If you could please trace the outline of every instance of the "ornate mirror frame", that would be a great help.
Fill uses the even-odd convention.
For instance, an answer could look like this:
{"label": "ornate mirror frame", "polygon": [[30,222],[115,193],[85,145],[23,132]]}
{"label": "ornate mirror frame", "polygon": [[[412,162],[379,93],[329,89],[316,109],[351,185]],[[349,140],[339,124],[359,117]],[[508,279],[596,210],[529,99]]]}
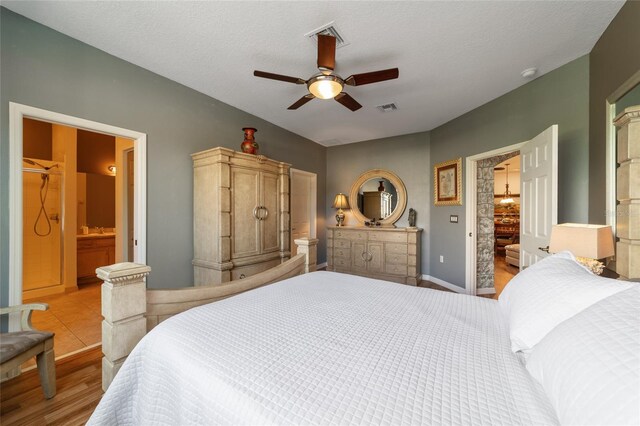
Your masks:
{"label": "ornate mirror frame", "polygon": [[403,182],[397,175],[390,171],[383,169],[373,169],[365,172],[356,179],[351,188],[349,199],[352,214],[362,226],[365,222],[371,219],[364,216],[358,209],[358,195],[360,187],[367,181],[378,177],[386,179],[396,188],[398,198],[396,207],[390,216],[380,221],[381,226],[392,226],[403,214],[407,204],[407,195],[406,188]]}

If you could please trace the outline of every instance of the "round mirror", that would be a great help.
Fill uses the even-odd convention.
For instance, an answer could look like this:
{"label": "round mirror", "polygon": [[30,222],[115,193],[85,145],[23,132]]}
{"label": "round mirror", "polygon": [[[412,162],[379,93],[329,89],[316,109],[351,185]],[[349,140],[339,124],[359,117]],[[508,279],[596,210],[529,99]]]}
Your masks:
{"label": "round mirror", "polygon": [[381,169],[375,169],[363,173],[354,183],[351,189],[349,201],[353,215],[361,224],[374,221],[379,223],[383,226],[390,226],[398,220],[404,211],[406,204],[406,190],[403,183],[398,176],[389,171]]}

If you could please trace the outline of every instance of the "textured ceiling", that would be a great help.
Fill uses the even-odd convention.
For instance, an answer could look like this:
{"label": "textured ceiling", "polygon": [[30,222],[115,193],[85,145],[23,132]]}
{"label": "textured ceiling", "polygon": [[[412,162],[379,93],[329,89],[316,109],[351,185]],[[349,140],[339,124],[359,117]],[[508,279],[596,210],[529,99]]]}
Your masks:
{"label": "textured ceiling", "polygon": [[[526,68],[537,67],[541,75],[589,52],[625,1],[563,1],[339,2],[59,2],[2,1],[3,6],[72,37],[327,146],[430,130],[527,82],[519,73]],[[400,68],[400,79],[359,87],[347,87],[346,91],[364,106],[353,113],[333,100],[314,100],[294,112],[286,108],[307,92],[303,86],[252,77],[254,69],[306,78],[315,73],[316,47],[303,35],[333,20],[350,44],[337,50],[337,72],[344,77],[352,74],[394,67]],[[393,102],[397,103],[398,111],[382,113],[375,106]]]}

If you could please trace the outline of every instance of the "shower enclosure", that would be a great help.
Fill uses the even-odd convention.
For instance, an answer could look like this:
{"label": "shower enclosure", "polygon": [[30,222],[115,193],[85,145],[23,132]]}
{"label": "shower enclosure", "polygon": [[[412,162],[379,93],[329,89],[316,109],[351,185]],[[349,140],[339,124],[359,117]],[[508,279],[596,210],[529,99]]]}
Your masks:
{"label": "shower enclosure", "polygon": [[60,288],[63,284],[63,205],[63,164],[58,162],[24,159],[22,176],[23,180],[23,290],[25,298],[29,298],[29,292],[38,292],[37,297],[46,294],[48,288],[54,294],[56,287]]}

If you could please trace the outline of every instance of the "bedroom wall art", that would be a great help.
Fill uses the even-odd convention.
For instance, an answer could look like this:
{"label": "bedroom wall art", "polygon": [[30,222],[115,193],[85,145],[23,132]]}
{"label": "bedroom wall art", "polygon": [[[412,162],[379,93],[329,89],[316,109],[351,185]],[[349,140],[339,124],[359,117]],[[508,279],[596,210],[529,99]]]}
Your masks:
{"label": "bedroom wall art", "polygon": [[435,164],[434,169],[434,204],[437,206],[462,205],[462,196],[461,198],[462,186],[461,182],[462,174],[462,158],[443,162]]}

